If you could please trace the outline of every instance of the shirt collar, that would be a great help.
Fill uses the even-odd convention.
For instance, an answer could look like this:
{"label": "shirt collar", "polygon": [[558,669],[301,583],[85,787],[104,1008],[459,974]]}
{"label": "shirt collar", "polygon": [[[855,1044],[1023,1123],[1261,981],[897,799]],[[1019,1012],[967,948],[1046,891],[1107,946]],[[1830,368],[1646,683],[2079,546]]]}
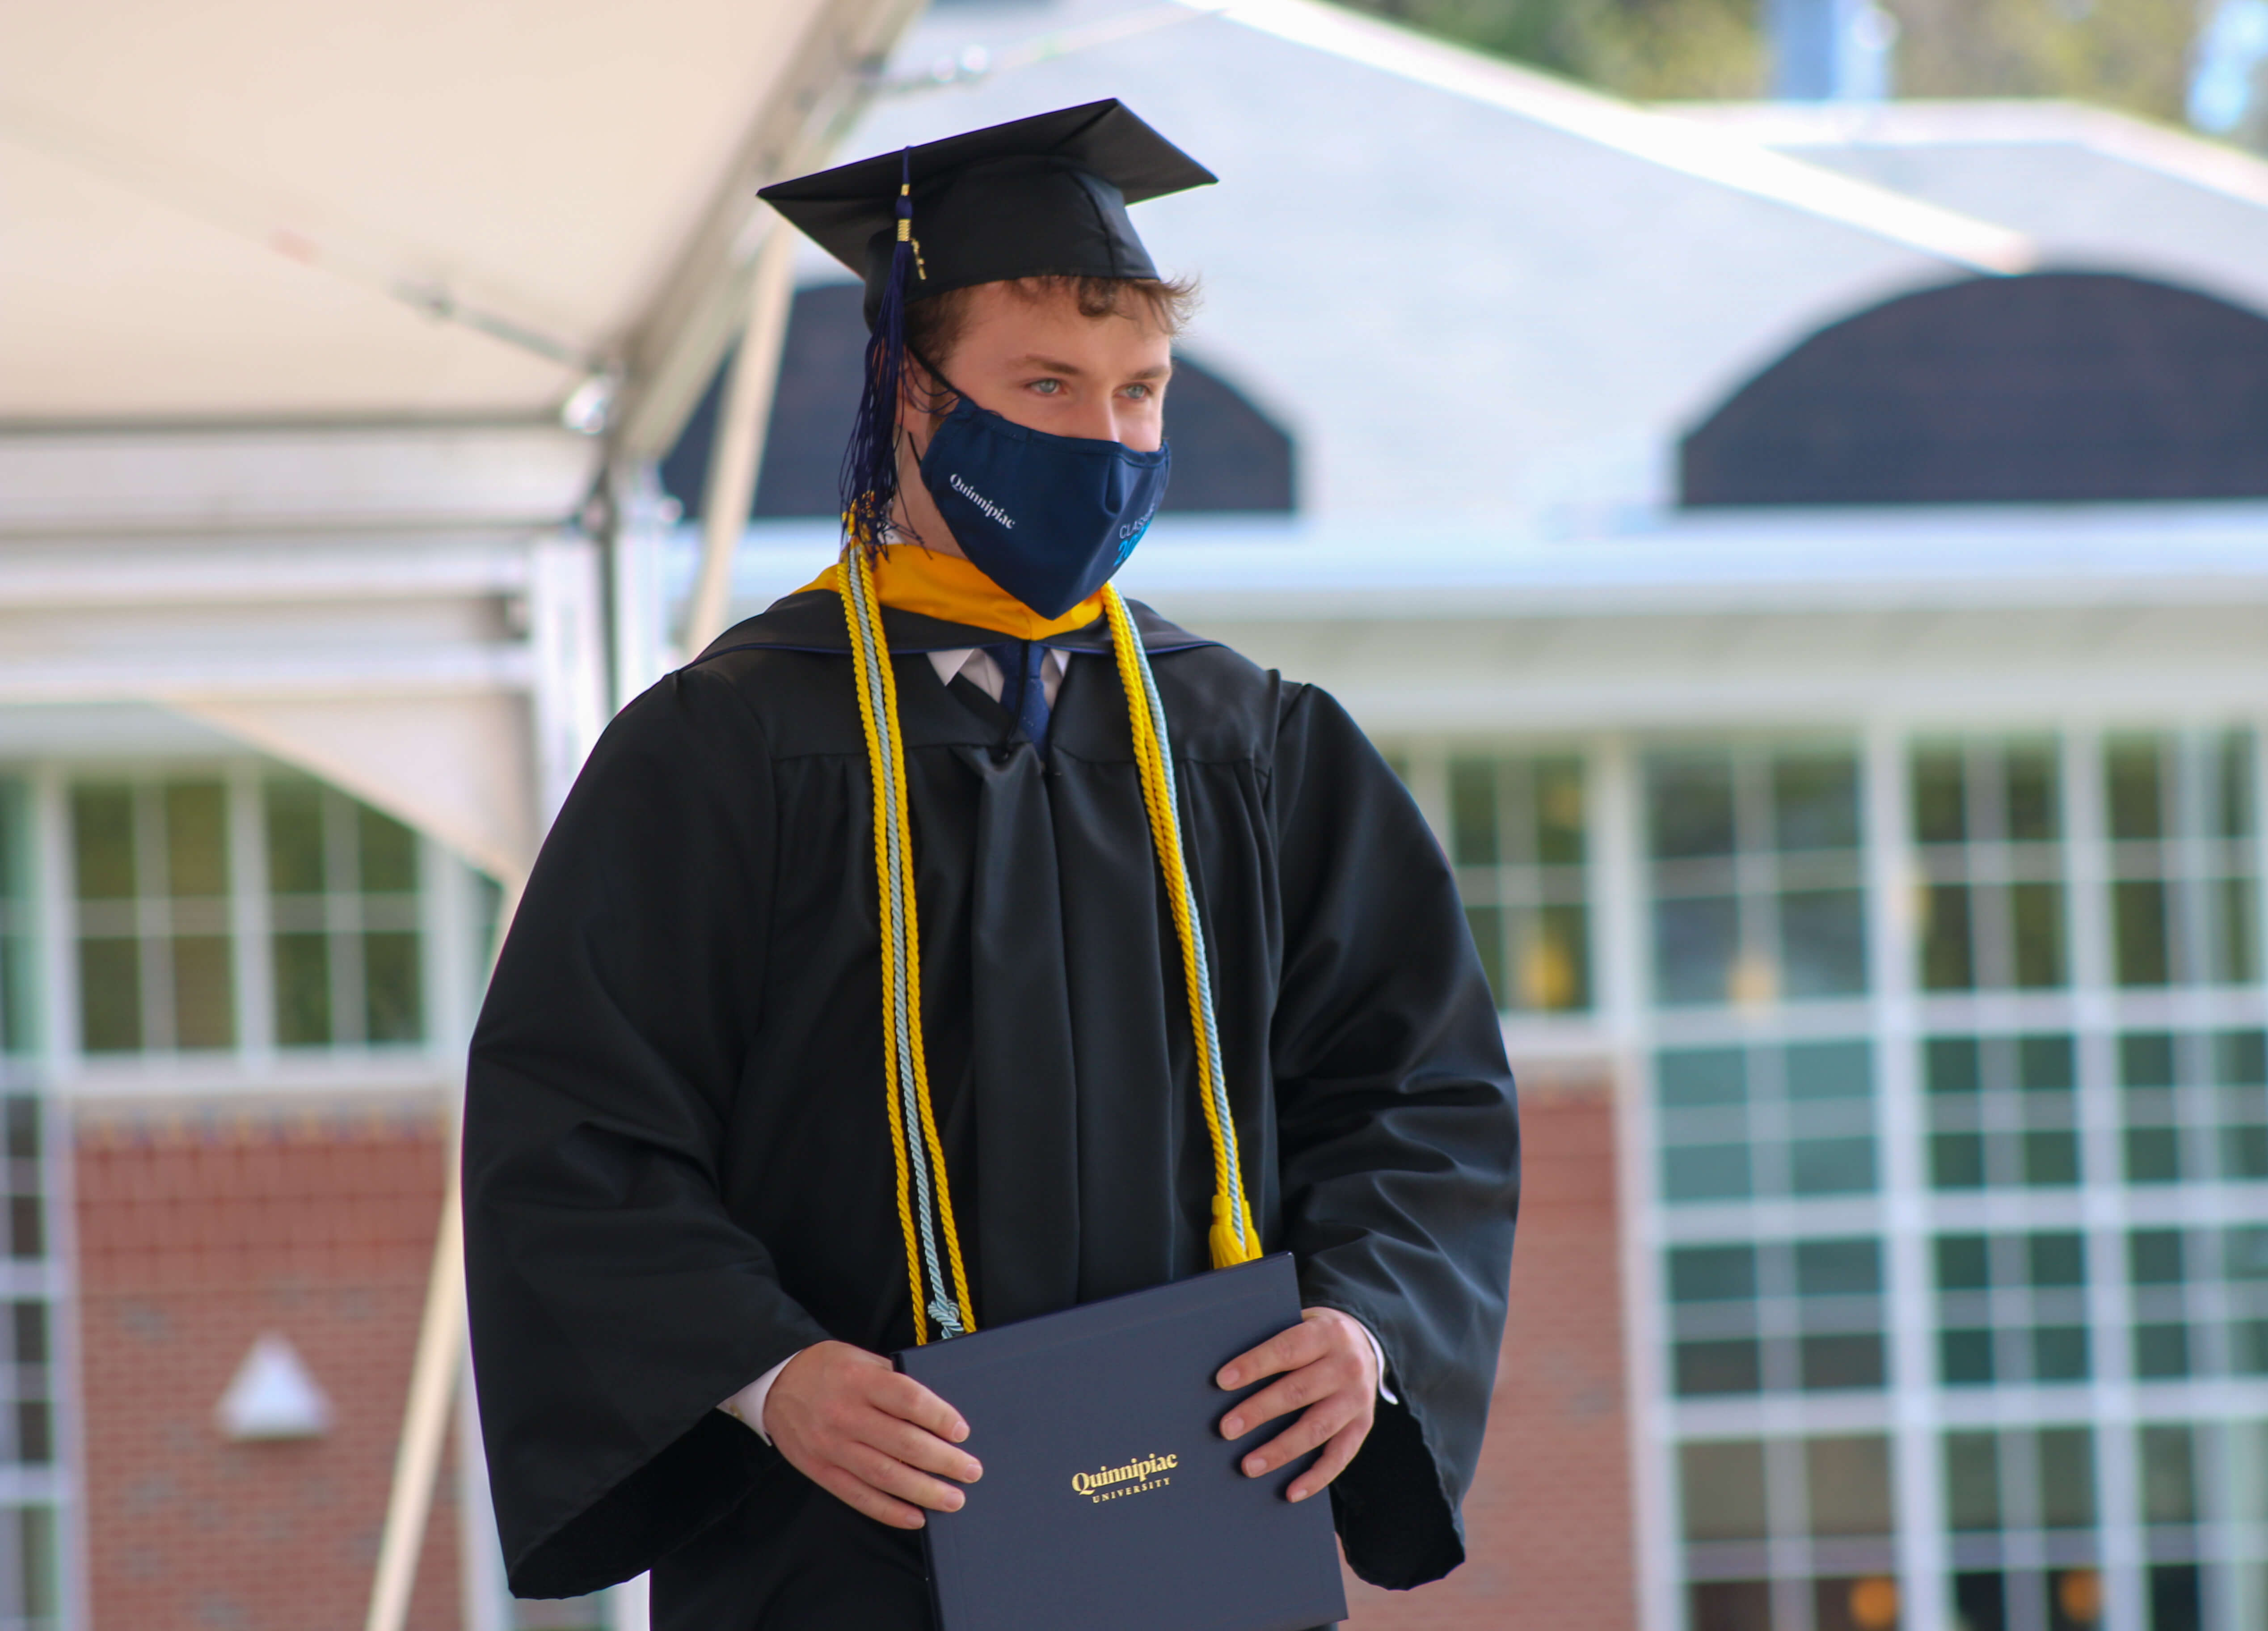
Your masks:
{"label": "shirt collar", "polygon": [[[943,684],[950,685],[955,678],[965,675],[998,701],[1005,688],[1005,679],[985,647],[970,646],[925,653]],[[1049,646],[1043,661],[1045,682],[1059,682],[1066,670],[1069,653],[1062,648]]]}

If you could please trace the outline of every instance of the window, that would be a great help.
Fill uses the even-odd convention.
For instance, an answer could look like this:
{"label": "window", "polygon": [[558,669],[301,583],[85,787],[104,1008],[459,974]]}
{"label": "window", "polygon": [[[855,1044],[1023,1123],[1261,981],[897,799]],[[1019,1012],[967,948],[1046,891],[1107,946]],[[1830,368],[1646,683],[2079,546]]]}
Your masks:
{"label": "window", "polygon": [[1777,1576],[1812,1605],[1815,1627],[1882,1627],[1896,1623],[1889,1441],[1874,1434],[1808,1438],[1690,1442],[1680,1446],[1678,1478],[1690,1626],[1735,1631],[1771,1625]]}
{"label": "window", "polygon": [[[2150,1631],[2198,1631],[2256,1624],[2268,1594],[2268,1424],[2254,1421],[2148,1421],[2134,1428],[2144,1589]],[[2235,1613],[2207,1618],[2206,1606],[2217,1598]]]}
{"label": "window", "polygon": [[[2268,961],[2260,949],[2258,747],[2248,731],[2171,729],[1918,735],[1862,762],[1897,776],[1908,842],[1858,867],[1868,838],[1859,763],[1832,745],[1718,744],[1602,756],[1597,778],[1635,813],[1615,871],[1638,864],[1639,942],[1619,954],[1651,960],[1643,1015],[1653,1185],[1642,1222],[1660,1254],[1660,1336],[1684,1631],[1822,1631],[1939,1622],[1972,1631],[2099,1631],[2124,1613],[2136,1631],[2250,1631],[2268,1627]],[[1848,1550],[1814,1497],[1836,1485],[1800,1434],[1860,1435],[1887,1430],[1901,1472],[1936,1457],[1944,1482],[1944,1567],[1926,1604],[1899,1604],[1888,1562],[1851,1522]],[[1918,1000],[1859,1003],[1876,969],[1821,954],[1791,896],[1834,895],[1854,947],[1868,929],[1861,880],[1897,875],[1911,887],[1866,948],[1913,970]],[[1920,1376],[1893,1369],[1895,1328],[1926,1332]],[[1889,1229],[1923,1231],[1910,1280]],[[1849,1487],[1877,1499],[1888,1476],[1859,1474]]]}
{"label": "window", "polygon": [[409,828],[314,781],[276,774],[237,789],[218,775],[75,783],[69,794],[81,1045],[90,1056],[235,1049],[245,1038],[289,1048],[416,1043],[425,1036],[418,841]]}
{"label": "window", "polygon": [[2088,1530],[2096,1523],[2096,1505],[2092,1430],[2083,1425],[2019,1430],[1950,1433],[1947,1437],[1947,1510],[1955,1533],[1999,1533],[2027,1530]]}
{"label": "window", "polygon": [[1676,1246],[1667,1256],[1672,1310],[1674,1386],[1681,1396],[1881,1388],[1885,1381],[1881,1264],[1879,1243],[1869,1237]]}
{"label": "window", "polygon": [[[2268,327],[2257,309],[2125,273],[2064,271],[1957,279],[1906,293],[1825,325],[1734,387],[1680,444],[1681,505],[1857,506],[2048,504],[2257,497],[2268,491],[2250,388],[2268,373]],[[2078,19],[2099,10],[2074,4],[2062,14]],[[2172,359],[2210,359],[2210,365],[2171,365]],[[1973,4],[1958,15],[1995,15]]]}
{"label": "window", "polygon": [[1940,1190],[2075,1185],[2080,1175],[2074,1047],[2068,1035],[2046,1034],[2010,1037],[1942,1037],[1927,1039],[1924,1049],[1931,1183]]}
{"label": "window", "polygon": [[[15,1295],[0,1296],[0,1482],[37,1488],[40,1473],[52,1475],[59,1453],[55,1413],[51,1303],[34,1288],[50,1249],[45,1209],[43,1103],[25,1093],[0,1096],[0,1197],[6,1203],[0,1221],[0,1284],[13,1283]],[[56,1625],[56,1519],[52,1505],[32,1503],[0,1505],[0,1631],[52,1631]]]}
{"label": "window", "polygon": [[2152,1631],[2202,1631],[2202,1572],[2196,1559],[2200,1538],[2195,1531],[2201,1515],[2198,1479],[2198,1434],[2189,1423],[2145,1424],[2138,1432],[2138,1466],[2146,1546],[2152,1557],[2146,1577]]}
{"label": "window", "polygon": [[2229,1369],[2239,1376],[2268,1376],[2268,1224],[2243,1224],[2228,1228],[2221,1237],[2222,1266],[2229,1317],[2228,1339]]}
{"label": "window", "polygon": [[39,1300],[15,1300],[0,1309],[8,1324],[0,1332],[0,1348],[11,1362],[4,1418],[0,1418],[0,1459],[24,1465],[50,1465],[55,1458],[55,1445],[48,1367],[50,1363],[49,1304]]}
{"label": "window", "polygon": [[236,1021],[225,788],[218,779],[80,784],[71,790],[70,817],[77,912],[77,952],[82,1045],[90,1053],[230,1048],[236,1043]]}
{"label": "window", "polygon": [[2051,738],[1918,742],[1910,760],[1912,831],[1921,871],[1920,985],[1932,992],[2050,988],[2066,982],[2063,835],[2058,746]]}
{"label": "window", "polygon": [[1452,757],[1447,765],[1448,846],[1476,946],[1501,1009],[1517,1012],[1550,1013],[1587,1010],[1592,1003],[1587,863],[1586,802],[1583,762],[1572,754],[1530,756]]}
{"label": "window", "polygon": [[43,1505],[0,1506],[0,1631],[56,1631],[59,1627],[57,1524],[53,1509]]}
{"label": "window", "polygon": [[2138,1380],[2175,1380],[2198,1376],[2268,1376],[2268,1224],[2239,1224],[2217,1231],[2157,1228],[2132,1230],[2127,1238],[2127,1266],[2133,1313],[2133,1367]]}
{"label": "window", "polygon": [[2125,1175],[2131,1185],[2156,1185],[2218,1177],[2233,1181],[2268,1180],[2268,1032],[2247,1029],[2205,1033],[2136,1032],[2119,1037]]}
{"label": "window", "polygon": [[1868,1044],[1858,1040],[1665,1050],[1656,1059],[1663,1199],[1676,1204],[1789,1196],[1808,1197],[1869,1192],[1876,1185],[1872,1053]]}
{"label": "window", "polygon": [[2192,1524],[2198,1519],[2195,1432],[2188,1424],[2145,1425],[2139,1432],[2143,1522],[2153,1527]]}
{"label": "window", "polygon": [[[282,768],[242,759],[202,764],[66,765],[0,775],[0,1631],[62,1631],[59,1597],[71,1597],[59,1533],[80,1471],[69,1465],[73,1378],[61,1364],[71,1265],[58,1254],[53,1185],[70,1155],[48,1096],[52,1075],[87,1074],[141,1091],[211,1096],[322,1086],[334,1073],[276,1067],[270,1049],[415,1045],[464,1013],[456,975],[473,972],[469,944],[498,897],[393,819]],[[376,1085],[431,1077],[431,1059],[421,1054],[356,1078]],[[426,936],[438,929],[454,941],[437,960]]]}
{"label": "window", "polygon": [[2136,1323],[2134,1332],[2134,1374],[2142,1380],[2184,1377],[2191,1374],[2192,1358],[2185,1303],[2187,1280],[2183,1235],[2176,1229],[2136,1230],[2128,1236],[2128,1256]]}
{"label": "window", "polygon": [[2117,985],[2129,987],[2244,983],[2259,976],[2252,751],[2250,734],[2228,731],[2204,734],[2131,734],[2110,737],[2104,749],[2105,794],[2110,848],[2113,969]]}
{"label": "window", "polygon": [[1935,1241],[1940,1380],[1950,1387],[2027,1382],[2051,1384],[2087,1381],[2091,1372],[2086,1303],[2087,1258],[2084,1238],[2074,1231],[2006,1235],[1941,1235]]}
{"label": "window", "polygon": [[43,1173],[42,1103],[38,1097],[19,1094],[0,1098],[0,1123],[4,1123],[6,1238],[7,1258],[16,1261],[41,1258],[48,1253]]}
{"label": "window", "polygon": [[423,1035],[418,912],[418,855],[415,835],[400,823],[312,780],[273,779],[263,787],[276,1039],[283,1047],[416,1042]]}
{"label": "window", "polygon": [[2102,1601],[2095,1531],[2097,1507],[2093,1430],[2083,1425],[1996,1431],[1955,1431],[1944,1438],[1946,1504],[1955,1568],[1952,1594],[1959,1622],[1978,1627],[2088,1627],[2098,1623]]}
{"label": "window", "polygon": [[1745,1004],[1863,993],[1867,987],[1861,867],[1858,760],[1853,751],[1839,748],[1762,749],[1722,748],[1659,751],[1646,760],[1646,793],[1653,889],[1653,973],[1656,1000],[1668,1006]]}
{"label": "window", "polygon": [[34,1046],[34,1006],[32,987],[30,889],[30,827],[26,787],[18,780],[0,776],[0,1059],[29,1053]]}
{"label": "window", "polygon": [[2196,1432],[2189,1424],[2147,1424],[2139,1429],[2139,1457],[2143,1522],[2153,1527],[2194,1524],[2198,1517]]}

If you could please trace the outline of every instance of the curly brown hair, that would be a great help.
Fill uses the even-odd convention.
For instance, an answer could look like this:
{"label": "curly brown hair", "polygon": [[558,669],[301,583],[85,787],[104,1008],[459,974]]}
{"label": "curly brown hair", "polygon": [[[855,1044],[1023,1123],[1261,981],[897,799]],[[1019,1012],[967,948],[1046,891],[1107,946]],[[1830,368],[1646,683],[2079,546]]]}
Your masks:
{"label": "curly brown hair", "polygon": [[[1198,289],[1195,278],[1113,278],[1094,276],[1048,275],[1005,281],[1003,286],[1026,304],[1037,305],[1064,292],[1073,294],[1081,315],[1090,319],[1116,316],[1144,320],[1177,336],[1196,307]],[[941,367],[968,326],[974,289],[973,285],[908,303],[904,317],[906,347],[912,356]]]}

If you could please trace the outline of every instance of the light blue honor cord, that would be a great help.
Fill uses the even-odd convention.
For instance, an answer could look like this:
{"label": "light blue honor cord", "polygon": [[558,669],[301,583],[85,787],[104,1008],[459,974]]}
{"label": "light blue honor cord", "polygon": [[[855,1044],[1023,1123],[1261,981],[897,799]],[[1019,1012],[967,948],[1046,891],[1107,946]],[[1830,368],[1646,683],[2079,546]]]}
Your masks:
{"label": "light blue honor cord", "polygon": [[[916,1194],[916,1210],[927,1295],[927,1312],[946,1339],[961,1334],[961,1311],[942,1271],[937,1250],[928,1152],[920,1120],[913,1059],[913,978],[904,929],[903,856],[896,798],[900,778],[897,733],[886,726],[877,731],[883,764],[875,795],[881,801],[890,897],[887,914],[894,952],[890,1022],[898,1069],[899,1109]],[[888,654],[876,645],[865,575],[846,560],[841,573],[853,599],[857,628],[865,655],[870,705],[876,721],[889,721],[883,665]]]}
{"label": "light blue honor cord", "polygon": [[[1187,861],[1182,868],[1181,886],[1189,922],[1199,993],[1199,1045],[1206,1052],[1213,1099],[1237,1204],[1233,1207],[1233,1226],[1240,1246],[1248,1246],[1239,1153],[1219,1046],[1206,937]],[[1132,655],[1141,680],[1155,738],[1172,818],[1178,824],[1180,818],[1178,790],[1166,715],[1144,643],[1138,638],[1132,641]]]}

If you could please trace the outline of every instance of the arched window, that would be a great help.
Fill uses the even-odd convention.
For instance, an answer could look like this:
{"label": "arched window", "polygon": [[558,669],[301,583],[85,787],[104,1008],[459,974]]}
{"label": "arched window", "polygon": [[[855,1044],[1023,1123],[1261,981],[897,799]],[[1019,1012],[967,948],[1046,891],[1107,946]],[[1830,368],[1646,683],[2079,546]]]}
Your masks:
{"label": "arched window", "polygon": [[[752,508],[755,519],[835,516],[838,513],[837,472],[858,401],[866,338],[859,288],[847,283],[806,289],[796,293],[783,351],[779,379]],[[1288,434],[1225,380],[1184,354],[1177,354],[1165,414],[1174,451],[1173,476],[1163,509],[1168,512],[1290,512],[1294,506],[1293,445]],[[661,483],[691,518],[700,513],[725,372],[721,367],[661,466]]]}
{"label": "arched window", "polygon": [[2095,501],[2268,497],[2268,317],[2198,292],[2124,275],[2065,272],[1968,280],[1900,297],[1819,331],[1746,383],[1682,443],[1682,501],[1686,506]]}

